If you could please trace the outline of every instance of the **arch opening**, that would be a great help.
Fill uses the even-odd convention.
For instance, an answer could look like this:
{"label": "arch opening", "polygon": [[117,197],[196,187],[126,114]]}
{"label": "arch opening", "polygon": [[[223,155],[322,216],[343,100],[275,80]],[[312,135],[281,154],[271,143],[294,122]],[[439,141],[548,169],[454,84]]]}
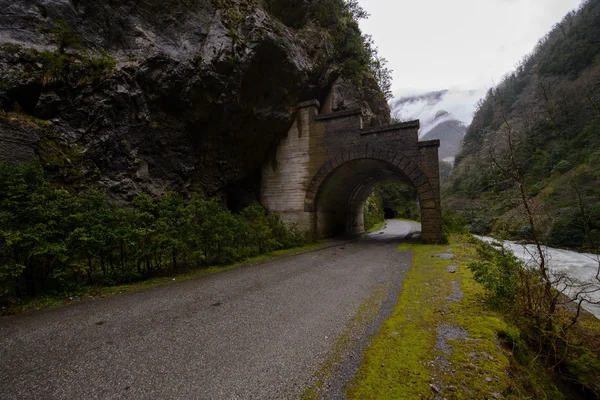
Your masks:
{"label": "arch opening", "polygon": [[385,219],[401,218],[412,220],[420,220],[420,209],[417,192],[414,187],[404,184],[390,183],[381,185],[375,189],[372,196],[376,196],[380,200]]}
{"label": "arch opening", "polygon": [[[386,161],[375,159],[358,159],[345,162],[329,173],[320,186],[315,199],[316,223],[316,230],[321,237],[329,237],[359,233],[365,231],[365,218],[364,211],[366,202],[375,189],[381,185],[394,183],[408,185],[414,190],[416,201],[416,187],[409,177],[396,166]],[[390,213],[394,218],[396,213],[392,208]]]}
{"label": "arch opening", "polygon": [[384,218],[387,219],[393,219],[397,217],[397,214],[395,210],[389,207],[385,207],[384,205]]}

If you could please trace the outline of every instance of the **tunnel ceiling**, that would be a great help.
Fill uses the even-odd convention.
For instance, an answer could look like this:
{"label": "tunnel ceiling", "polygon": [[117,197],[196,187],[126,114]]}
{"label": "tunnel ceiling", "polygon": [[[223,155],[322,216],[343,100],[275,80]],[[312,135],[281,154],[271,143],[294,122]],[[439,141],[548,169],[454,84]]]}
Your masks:
{"label": "tunnel ceiling", "polygon": [[317,210],[323,212],[345,212],[354,207],[362,205],[367,198],[377,186],[387,183],[402,183],[413,186],[412,182],[403,172],[393,165],[380,160],[370,159],[361,159],[347,162],[334,170],[323,184],[317,196]]}

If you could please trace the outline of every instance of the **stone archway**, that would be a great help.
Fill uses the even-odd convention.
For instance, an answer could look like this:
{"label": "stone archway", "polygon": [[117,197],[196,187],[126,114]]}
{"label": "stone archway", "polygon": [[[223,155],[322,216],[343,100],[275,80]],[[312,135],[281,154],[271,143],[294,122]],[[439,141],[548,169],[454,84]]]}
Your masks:
{"label": "stone archway", "polygon": [[270,211],[277,212],[287,221],[298,223],[300,228],[322,237],[334,235],[343,230],[347,232],[359,232],[363,226],[361,207],[367,197],[377,185],[388,182],[405,182],[416,188],[422,212],[422,237],[424,242],[433,243],[442,241],[442,230],[439,181],[438,140],[423,142],[418,141],[419,121],[415,121],[366,129],[362,126],[362,111],[357,109],[319,115],[319,101],[310,101],[299,105],[296,121],[287,135],[278,146],[275,159],[268,162],[263,168],[261,194],[261,201]]}
{"label": "stone archway", "polygon": [[304,207],[305,212],[314,213],[313,230],[321,237],[326,237],[350,233],[364,232],[363,208],[366,200],[377,186],[387,183],[401,183],[408,184],[416,188],[422,216],[424,222],[422,235],[425,242],[438,242],[438,226],[440,210],[435,200],[435,194],[427,176],[416,163],[409,158],[390,149],[373,146],[349,149],[345,152],[334,157],[324,164],[313,178],[307,189]]}

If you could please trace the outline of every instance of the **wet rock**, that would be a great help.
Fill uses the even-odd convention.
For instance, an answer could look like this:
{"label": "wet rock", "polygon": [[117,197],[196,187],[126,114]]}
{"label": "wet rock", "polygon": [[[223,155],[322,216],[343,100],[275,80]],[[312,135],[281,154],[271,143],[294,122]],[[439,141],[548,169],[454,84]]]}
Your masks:
{"label": "wet rock", "polygon": [[[229,1],[203,0],[188,2],[153,0],[94,1],[32,0],[9,2],[10,18],[3,18],[3,28],[0,34],[0,95],[5,109],[15,104],[26,114],[55,121],[52,127],[57,141],[77,149],[83,157],[82,178],[105,187],[113,199],[125,201],[141,191],[158,194],[173,190],[186,194],[193,190],[209,196],[219,196],[237,209],[257,198],[261,168],[294,121],[297,103],[316,98],[323,102],[333,86],[336,109],[358,105],[364,108],[366,126],[389,122],[389,109],[373,78],[364,77],[361,87],[352,89],[352,82],[342,79],[335,63],[334,45],[324,29],[304,17],[311,2],[299,2],[289,13],[287,0],[272,1],[267,11],[261,2],[242,0]],[[35,130],[15,127],[3,118],[0,122],[0,159],[18,162],[30,159],[36,150]],[[52,76],[36,52],[47,50],[56,55],[57,41],[52,31],[58,20],[72,27],[74,39],[82,49],[67,48],[63,57],[70,60],[69,67]],[[92,67],[89,60],[102,60],[116,62],[116,68],[107,70]]]}
{"label": "wet rock", "polygon": [[451,260],[455,258],[456,257],[452,254],[444,253],[442,254],[433,254],[432,257],[439,258],[445,260]]}
{"label": "wet rock", "polygon": [[448,296],[447,300],[452,303],[461,301],[462,300],[464,295],[461,289],[460,284],[458,281],[454,280],[453,282],[452,280],[452,291],[450,295]]}
{"label": "wet rock", "polygon": [[62,102],[60,98],[57,94],[52,92],[53,93],[45,93],[41,94],[34,111],[34,116],[40,119],[47,120],[55,118],[59,113],[59,109]]}
{"label": "wet rock", "polygon": [[336,112],[361,108],[363,113],[363,125],[366,127],[383,125],[390,122],[388,109],[386,103],[380,101],[381,97],[377,84],[372,80],[365,77],[361,86],[358,86],[348,78],[341,77],[335,81],[323,107],[324,112]]}
{"label": "wet rock", "polygon": [[452,354],[453,350],[451,345],[446,341],[449,339],[455,340],[458,339],[466,339],[468,336],[468,332],[464,329],[460,327],[454,325],[448,324],[443,324],[436,328],[437,337],[436,346],[436,350],[443,352],[447,354]]}
{"label": "wet rock", "polygon": [[35,156],[40,139],[40,131],[39,127],[12,117],[10,115],[4,118],[0,118],[0,161],[15,163],[20,163],[29,161]]}
{"label": "wet rock", "polygon": [[457,272],[458,268],[458,265],[456,264],[452,264],[448,266],[447,265],[446,269],[448,272],[453,273]]}

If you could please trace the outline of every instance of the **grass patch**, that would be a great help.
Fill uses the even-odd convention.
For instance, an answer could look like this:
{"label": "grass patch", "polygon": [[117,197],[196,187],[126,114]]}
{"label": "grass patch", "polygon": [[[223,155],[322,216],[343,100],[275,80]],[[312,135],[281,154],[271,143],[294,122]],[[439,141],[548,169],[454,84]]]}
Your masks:
{"label": "grass patch", "polygon": [[386,223],[385,221],[375,223],[370,229],[366,230],[366,233],[369,233],[379,231],[383,229],[385,227]]}
{"label": "grass patch", "polygon": [[361,335],[365,328],[377,317],[381,305],[385,298],[389,284],[385,284],[377,288],[357,310],[343,333],[338,336],[335,341],[334,348],[326,358],[318,372],[315,375],[316,382],[310,387],[304,390],[302,396],[302,400],[311,400],[323,398],[323,389],[325,384],[333,375],[336,370],[343,361],[343,357],[355,342],[355,338]]}
{"label": "grass patch", "polygon": [[383,325],[379,333],[365,351],[364,360],[346,392],[349,399],[397,399],[418,398],[425,393],[430,393],[429,384],[432,376],[427,364],[433,360],[435,343],[435,328],[438,318],[436,311],[452,288],[441,279],[440,271],[444,268],[444,262],[427,257],[428,247],[421,245],[410,245],[402,244],[400,250],[412,250],[414,254],[413,266],[405,277],[398,302],[391,316]]}
{"label": "grass patch", "polygon": [[[366,350],[361,366],[346,390],[348,399],[431,399],[435,398],[458,399],[507,398],[562,398],[551,378],[532,355],[526,354],[521,361],[517,360],[504,338],[511,337],[518,339],[518,330],[506,322],[501,314],[489,309],[485,300],[485,290],[475,280],[466,265],[476,257],[475,245],[465,236],[453,235],[450,245],[432,246],[405,242],[398,249],[414,253],[412,267],[405,277],[396,308]],[[451,352],[444,352],[435,343],[444,342],[437,329],[443,326],[453,326],[467,334],[454,339],[445,338],[445,343],[451,346]],[[443,260],[432,255],[446,252],[450,247],[456,258],[452,260]],[[458,264],[458,270],[453,274],[446,269],[451,264]]]}
{"label": "grass patch", "polygon": [[305,246],[289,249],[275,251],[250,258],[246,260],[223,266],[212,266],[207,268],[182,270],[173,274],[164,276],[156,277],[141,281],[113,286],[87,286],[78,291],[76,296],[69,296],[61,295],[53,296],[45,295],[29,299],[25,298],[21,299],[17,299],[17,302],[10,306],[0,310],[0,315],[11,315],[20,313],[34,309],[39,309],[59,306],[71,304],[72,302],[92,297],[105,297],[130,292],[142,291],[169,284],[224,272],[247,266],[279,257],[317,250],[324,247],[324,242],[317,242]]}

